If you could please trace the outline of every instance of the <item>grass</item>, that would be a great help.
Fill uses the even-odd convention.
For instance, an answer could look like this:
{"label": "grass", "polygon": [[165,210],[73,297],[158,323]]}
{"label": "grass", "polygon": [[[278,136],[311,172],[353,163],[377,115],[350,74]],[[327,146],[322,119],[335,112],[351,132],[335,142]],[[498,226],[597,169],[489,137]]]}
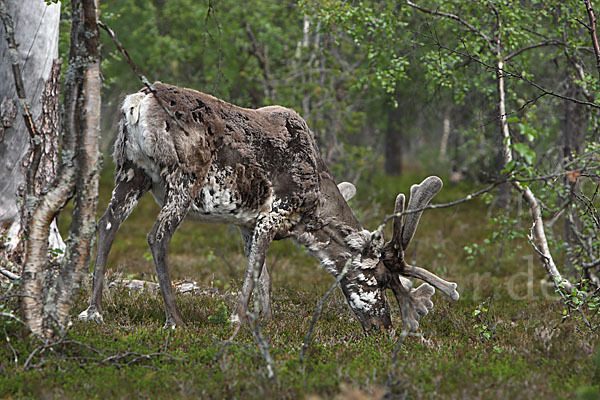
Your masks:
{"label": "grass", "polygon": [[[377,398],[386,393],[411,398],[599,398],[600,359],[598,335],[585,329],[575,318],[563,319],[561,302],[545,295],[544,274],[536,258],[522,258],[532,253],[522,237],[509,241],[497,240],[487,246],[483,240],[492,233],[486,204],[479,199],[450,209],[426,211],[407,258],[459,284],[462,299],[454,304],[438,293],[434,297],[435,310],[421,321],[421,335],[405,339],[395,368],[390,368],[390,358],[399,336],[392,332],[365,337],[338,291],[327,301],[303,366],[299,362],[300,349],[316,304],[332,282],[331,276],[316,267],[317,261],[287,240],[273,244],[267,257],[273,280],[274,319],[262,325],[278,372],[278,384],[265,378],[265,364],[248,327],[243,327],[234,344],[223,346],[233,327],[227,322],[245,266],[239,233],[231,227],[185,222],[171,241],[170,268],[173,279],[190,278],[220,291],[204,295],[179,295],[176,299],[188,326],[172,331],[163,331],[164,314],[161,296],[155,293],[133,293],[117,288],[105,294],[104,326],[74,321],[65,343],[35,353],[24,369],[25,359],[40,345],[16,324],[2,321],[1,335],[12,340],[0,345],[0,398],[335,398]],[[122,275],[152,280],[154,271],[146,240],[159,208],[147,194],[119,232],[109,259],[109,280]],[[350,203],[366,226],[373,230],[384,215],[392,212],[394,195],[424,178],[415,173],[398,178],[375,176],[358,186],[358,196]],[[473,189],[465,185],[447,185],[436,199],[437,203],[457,199]],[[98,211],[103,212],[111,192],[112,171],[103,172]],[[89,281],[76,299],[73,316],[86,307]],[[511,227],[519,233],[528,227],[525,219]],[[400,326],[398,307],[394,307],[395,325]],[[68,218],[61,221],[61,229],[68,229]]]}

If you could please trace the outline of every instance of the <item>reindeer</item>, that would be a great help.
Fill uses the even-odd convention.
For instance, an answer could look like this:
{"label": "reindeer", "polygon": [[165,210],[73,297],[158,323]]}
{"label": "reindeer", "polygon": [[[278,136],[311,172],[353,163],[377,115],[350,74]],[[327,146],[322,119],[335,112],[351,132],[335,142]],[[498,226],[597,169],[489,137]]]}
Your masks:
{"label": "reindeer", "polygon": [[[366,332],[393,326],[385,290],[391,289],[399,303],[404,323],[413,331],[418,329],[418,319],[433,309],[431,298],[437,288],[455,301],[459,298],[455,283],[447,282],[427,270],[409,265],[403,255],[414,234],[423,209],[442,188],[442,180],[432,176],[411,188],[407,215],[394,217],[392,239],[385,244],[382,233],[364,230],[346,201],[354,193],[354,186],[346,183],[337,186],[320,156],[313,135],[302,118],[293,110],[278,106],[270,106],[254,110],[238,107],[198,91],[156,82],[153,93],[147,88],[126,97],[123,104],[120,128],[113,155],[116,164],[115,185],[109,206],[98,223],[98,244],[90,306],[80,314],[80,319],[102,321],[102,290],[107,257],[117,231],[144,193],[150,190],[161,210],[148,238],[166,311],[166,328],[185,324],[175,303],[168,270],[167,251],[171,237],[186,216],[201,220],[237,225],[241,232],[248,261],[238,302],[230,319],[239,323],[245,321],[249,302],[255,283],[255,274],[260,276],[259,283],[267,297],[269,281],[265,263],[266,252],[271,241],[289,238],[306,247],[329,273],[337,278],[348,261],[352,265],[339,283],[349,306]],[[395,214],[404,211],[405,196],[401,194],[396,199]],[[400,276],[414,277],[426,281],[419,287],[412,290],[409,280]]]}

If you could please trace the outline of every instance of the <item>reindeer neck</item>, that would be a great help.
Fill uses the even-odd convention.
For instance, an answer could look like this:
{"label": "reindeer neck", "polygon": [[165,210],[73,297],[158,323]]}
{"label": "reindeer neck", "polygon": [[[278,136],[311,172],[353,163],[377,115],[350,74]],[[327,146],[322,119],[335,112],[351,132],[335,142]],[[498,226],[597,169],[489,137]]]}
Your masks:
{"label": "reindeer neck", "polygon": [[316,257],[320,260],[321,264],[330,273],[335,276],[340,273],[349,258],[363,247],[369,236],[369,232],[364,230],[341,193],[327,170],[323,169],[321,173],[320,190],[322,198],[315,210],[315,216],[314,223],[304,224],[293,232],[293,236],[296,241],[304,246]]}

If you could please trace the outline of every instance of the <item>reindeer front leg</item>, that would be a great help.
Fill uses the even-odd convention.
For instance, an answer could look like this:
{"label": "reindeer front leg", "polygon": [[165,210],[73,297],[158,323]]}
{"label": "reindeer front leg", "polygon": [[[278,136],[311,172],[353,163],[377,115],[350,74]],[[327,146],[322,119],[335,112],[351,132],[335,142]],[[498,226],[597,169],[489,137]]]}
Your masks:
{"label": "reindeer front leg", "polygon": [[188,191],[189,186],[182,182],[178,182],[180,184],[167,188],[166,201],[159,214],[158,219],[148,237],[148,242],[150,246],[156,269],[162,296],[165,304],[166,318],[165,328],[174,328],[175,325],[185,325],[175,302],[171,281],[168,270],[168,256],[167,252],[170,241],[174,233],[187,214],[191,205],[191,197]]}
{"label": "reindeer front leg", "polygon": [[[258,283],[258,293],[261,304],[261,310],[264,317],[267,321],[272,318],[271,289],[271,282],[269,273],[267,268],[266,261],[262,265],[260,276]],[[248,259],[250,256],[252,244],[252,232],[248,230],[240,228],[245,254]]]}
{"label": "reindeer front leg", "polygon": [[274,231],[272,221],[267,216],[257,223],[253,233],[250,248],[248,254],[248,261],[241,293],[238,302],[236,309],[231,318],[232,322],[245,322],[246,316],[251,295],[254,288],[255,282],[259,280],[265,263],[266,253],[269,246],[274,236]]}

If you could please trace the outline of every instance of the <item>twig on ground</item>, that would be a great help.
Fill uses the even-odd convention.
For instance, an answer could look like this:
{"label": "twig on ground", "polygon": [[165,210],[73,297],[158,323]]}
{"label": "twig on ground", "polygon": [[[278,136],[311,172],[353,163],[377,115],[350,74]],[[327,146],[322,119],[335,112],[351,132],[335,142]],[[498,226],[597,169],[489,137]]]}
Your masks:
{"label": "twig on ground", "polygon": [[18,354],[14,347],[12,346],[10,338],[4,327],[3,329],[5,336],[6,341],[8,346],[11,350],[13,354],[13,358],[15,365],[18,365]]}
{"label": "twig on ground", "polygon": [[87,344],[77,341],[62,338],[54,342],[43,344],[35,348],[28,356],[23,365],[24,370],[35,366],[30,365],[36,355],[42,355],[48,349],[52,349],[59,346],[74,345],[84,348],[97,355],[95,357],[75,356],[67,356],[63,359],[82,359],[88,361],[94,361],[102,364],[111,363],[118,366],[123,365],[131,365],[140,361],[149,360],[156,358],[164,357],[169,361],[182,361],[182,359],[174,357],[170,354],[163,351],[145,354],[137,352],[130,351],[108,355],[103,351]]}
{"label": "twig on ground", "polygon": [[11,313],[4,312],[0,312],[0,316],[3,317],[15,320],[25,326],[27,326],[27,324],[20,319],[18,317]]}
{"label": "twig on ground", "polygon": [[407,336],[411,335],[411,334],[406,323],[404,323],[402,331],[400,336],[389,359],[388,375],[385,383],[385,387],[388,395],[392,395],[392,388],[396,386],[400,383],[397,374],[396,375],[397,357],[402,347]]}
{"label": "twig on ground", "polygon": [[170,329],[168,329],[164,345],[163,346],[163,352],[165,352],[168,347],[169,343],[170,334],[172,330]]}
{"label": "twig on ground", "polygon": [[355,256],[351,256],[346,262],[343,269],[337,277],[335,281],[328,290],[325,294],[319,301],[310,323],[309,329],[306,336],[301,349],[300,360],[301,365],[304,362],[306,354],[316,323],[320,317],[324,303],[337,287],[341,281],[347,274],[351,266]]}

